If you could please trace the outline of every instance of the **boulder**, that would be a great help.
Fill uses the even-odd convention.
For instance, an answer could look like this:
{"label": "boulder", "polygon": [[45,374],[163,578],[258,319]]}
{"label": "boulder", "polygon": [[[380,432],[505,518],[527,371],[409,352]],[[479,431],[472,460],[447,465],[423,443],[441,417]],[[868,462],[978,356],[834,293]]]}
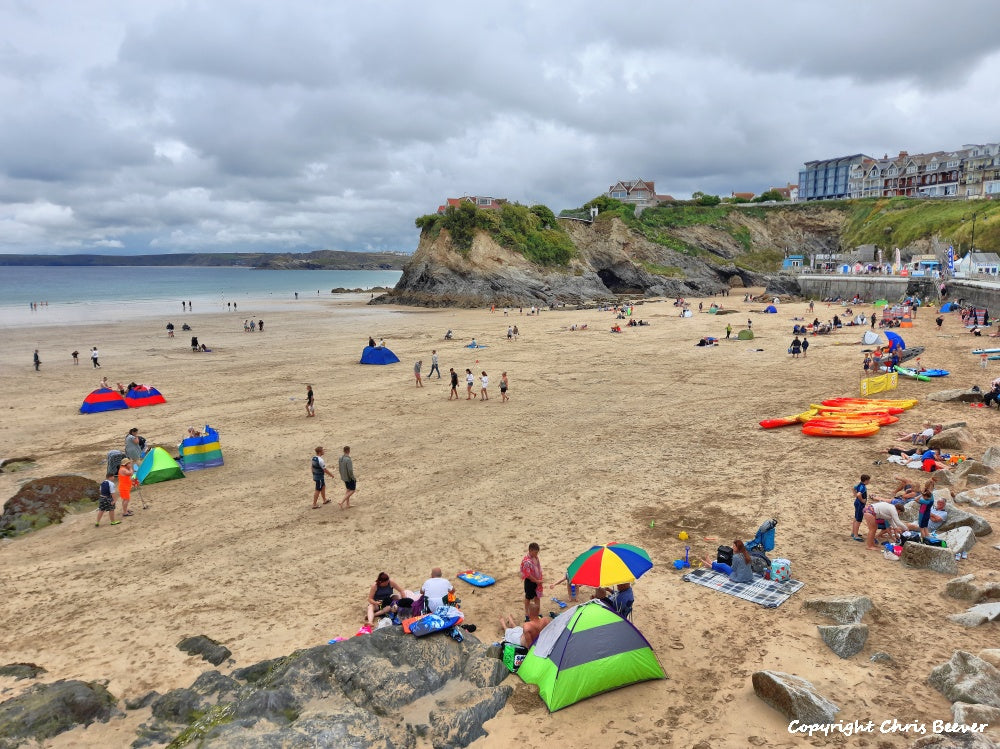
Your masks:
{"label": "boulder", "polygon": [[230,650],[207,636],[201,635],[183,639],[176,647],[190,655],[198,655],[213,665],[218,665],[227,660],[232,654]]}
{"label": "boulder", "polygon": [[1000,670],[984,660],[970,653],[958,650],[954,652],[949,661],[934,668],[928,678],[928,683],[939,691],[950,701],[989,705],[995,707],[1000,707]]}
{"label": "boulder", "polygon": [[831,597],[818,597],[807,599],[804,604],[805,609],[814,611],[840,624],[850,624],[859,622],[873,607],[871,599],[865,596],[835,596]]}
{"label": "boulder", "polygon": [[981,487],[961,492],[955,496],[954,501],[958,504],[968,504],[974,507],[1000,507],[1000,484],[993,483]]}
{"label": "boulder", "polygon": [[903,546],[903,550],[900,560],[903,566],[915,569],[927,569],[941,573],[955,575],[958,570],[958,562],[954,557],[954,553],[950,549],[915,543],[908,543]]}
{"label": "boulder", "polygon": [[234,711],[235,716],[243,718],[264,719],[276,724],[290,723],[296,719],[301,712],[301,704],[289,690],[283,689],[264,689],[253,692],[247,699],[238,702]]}
{"label": "boulder", "polygon": [[909,749],[997,749],[998,745],[982,733],[953,733],[944,734],[931,734],[920,738],[909,745]]}
{"label": "boulder", "polygon": [[33,679],[47,672],[43,667],[30,663],[12,663],[0,667],[0,676],[5,677],[11,677],[16,680],[29,679]]}
{"label": "boulder", "polygon": [[157,719],[168,722],[186,724],[192,720],[205,710],[208,704],[201,695],[189,688],[176,688],[157,698],[151,703],[152,715]]}
{"label": "boulder", "polygon": [[967,574],[948,581],[945,588],[945,593],[950,597],[962,600],[975,600],[978,595],[978,587],[973,583],[975,576],[971,574]]}
{"label": "boulder", "polygon": [[[116,708],[117,699],[100,683],[71,680],[61,680],[53,683],[34,685],[19,695],[0,703],[0,746],[17,746],[23,739],[41,742],[80,725],[89,725],[96,721],[105,722],[122,713]],[[8,745],[4,739],[13,741]]]}
{"label": "boulder", "polygon": [[138,697],[125,699],[125,706],[127,710],[136,710],[144,708],[151,704],[153,701],[161,696],[157,691],[153,690]]}
{"label": "boulder", "polygon": [[995,649],[985,649],[979,652],[979,657],[997,667],[1000,668],[1000,649],[993,648]]}
{"label": "boulder", "polygon": [[239,689],[240,685],[235,679],[224,675],[217,671],[213,670],[209,670],[202,673],[191,686],[192,690],[204,696],[218,698],[223,697],[235,692]]}
{"label": "boulder", "polygon": [[947,471],[957,478],[967,479],[970,474],[991,475],[993,470],[976,460],[972,459],[968,459],[960,463]]}
{"label": "boulder", "polygon": [[464,695],[459,702],[447,702],[430,711],[429,718],[431,729],[431,739],[433,747],[464,747],[486,734],[482,724],[494,717],[505,705],[513,690],[511,684],[502,686],[482,688]]}
{"label": "boulder", "polygon": [[992,531],[991,525],[984,519],[980,516],[957,507],[952,504],[948,504],[946,508],[948,512],[948,518],[938,529],[939,536],[944,531],[963,526],[970,526],[977,537],[989,535]]}
{"label": "boulder", "polygon": [[1000,725],[1000,708],[978,704],[972,704],[961,702],[954,702],[952,708],[953,722],[968,725],[975,723],[993,726]]}
{"label": "boulder", "polygon": [[0,516],[0,537],[18,535],[42,528],[48,525],[61,522],[64,515],[74,509],[93,509],[99,495],[99,483],[86,477],[71,475],[58,475],[32,480],[26,483],[4,505],[3,512]]}
{"label": "boulder", "polygon": [[932,448],[941,450],[944,452],[954,452],[965,453],[973,443],[973,439],[969,430],[963,427],[944,429],[939,433],[928,440],[928,446]]}
{"label": "boulder", "polygon": [[829,700],[817,693],[811,683],[797,676],[775,671],[759,671],[752,674],[752,682],[755,693],[759,698],[791,720],[797,720],[803,723],[814,723],[821,724],[835,722],[835,714],[841,709]]}
{"label": "boulder", "polygon": [[1000,469],[1000,446],[991,446],[985,451],[981,462],[985,465],[995,470]]}
{"label": "boulder", "polygon": [[950,530],[937,532],[937,537],[946,542],[948,551],[952,553],[966,553],[970,551],[976,543],[976,537],[971,526],[960,526]]}
{"label": "boulder", "polygon": [[858,653],[864,648],[868,635],[868,625],[860,623],[827,626],[821,625],[818,628],[821,638],[840,658],[848,658]]}
{"label": "boulder", "polygon": [[937,402],[960,402],[964,403],[975,402],[982,402],[982,393],[978,391],[974,391],[970,389],[949,389],[928,394],[924,399]]}
{"label": "boulder", "polygon": [[948,618],[967,627],[978,626],[985,623],[990,622],[1000,617],[1000,602],[991,602],[979,604],[970,608],[964,612],[950,615]]}

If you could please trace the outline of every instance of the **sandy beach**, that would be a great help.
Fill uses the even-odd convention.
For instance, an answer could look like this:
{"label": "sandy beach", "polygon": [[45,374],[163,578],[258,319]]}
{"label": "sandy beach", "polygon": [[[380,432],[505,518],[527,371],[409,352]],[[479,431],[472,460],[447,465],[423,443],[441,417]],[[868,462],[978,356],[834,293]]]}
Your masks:
{"label": "sandy beach", "polygon": [[[241,315],[197,312],[183,317],[195,330],[168,339],[161,319],[144,318],[125,324],[8,328],[0,371],[0,457],[33,457],[34,469],[0,476],[4,502],[27,480],[69,472],[101,480],[106,456],[132,427],[173,454],[188,426],[219,429],[226,466],[142,489],[147,505],[119,526],[94,528],[94,513],[69,516],[59,525],[0,544],[0,661],[33,662],[49,670],[43,679],[108,679],[110,692],[124,699],[188,685],[209,665],[176,649],[181,638],[204,633],[231,648],[237,667],[354,634],[363,621],[366,592],[380,570],[414,590],[440,565],[448,578],[471,567],[496,576],[496,586],[479,590],[456,581],[466,615],[484,642],[497,639],[496,618],[524,612],[517,568],[529,542],[538,541],[546,579],[555,582],[573,559],[592,544],[623,540],[647,548],[657,566],[637,582],[634,621],[656,651],[669,679],[618,690],[550,715],[542,703],[510,702],[476,747],[803,746],[808,740],[788,733],[786,719],[755,697],[749,678],[755,670],[770,669],[801,675],[841,708],[840,720],[920,722],[951,718],[950,703],[925,680],[957,648],[975,653],[996,645],[996,624],[968,630],[946,618],[968,606],[942,594],[948,576],[905,569],[851,541],[851,486],[867,471],[875,493],[887,492],[904,467],[872,464],[895,439],[896,425],[864,440],[807,438],[796,428],[761,431],[759,419],[795,414],[826,397],[859,394],[861,327],[813,338],[805,360],[787,356],[794,317],[813,319],[805,303],[782,304],[774,316],[736,291],[713,300],[740,312],[723,317],[697,313],[682,319],[669,300],[640,304],[633,314],[652,325],[611,334],[612,312],[557,310],[534,316],[504,311],[368,307],[362,294],[268,312],[265,333],[244,334]],[[805,587],[777,609],[767,609],[681,581],[671,562],[685,553],[678,532],[689,532],[692,559],[738,537],[747,540],[771,516],[778,520],[776,556],[788,558]],[[988,340],[971,337],[952,313],[939,331],[925,308],[904,336],[908,344],[926,346],[922,364],[951,370],[952,376],[929,384],[902,379],[891,397],[921,397],[937,389],[985,386],[1000,373],[1000,361],[984,372],[970,350]],[[863,653],[843,661],[820,641],[816,627],[827,622],[802,607],[809,596],[868,594],[878,609]],[[930,422],[967,421],[977,443],[973,456],[1000,442],[997,411],[923,401],[900,420],[899,431]],[[79,404],[101,379],[154,384],[169,402],[145,409],[81,416]],[[319,444],[333,469],[344,445],[350,445],[359,484],[352,510],[338,510],[343,484],[329,481],[330,504],[313,512],[309,459]],[[149,709],[58,737],[49,746],[127,746]],[[448,399],[448,368],[489,372],[492,394],[485,402]],[[992,535],[981,540],[959,570],[996,581],[1000,557]],[[402,362],[384,368],[358,365],[369,336],[384,340]],[[698,338],[744,328],[751,317],[756,339],[697,348]],[[847,746],[907,746],[917,734],[894,733],[845,740]],[[306,383],[316,390],[316,418],[305,418]],[[433,348],[438,350],[443,378],[426,379]],[[192,333],[214,349],[209,355],[190,353]],[[422,358],[426,386],[414,388],[413,362]],[[500,372],[510,375],[510,402],[500,402]],[[817,303],[815,314],[825,321],[844,309]],[[17,694],[26,683],[2,679],[3,695]],[[868,661],[879,650],[893,656],[890,668]],[[548,598],[566,591],[546,587],[542,611],[557,608]],[[103,368],[95,371],[86,357],[97,345]],[[813,739],[811,745],[844,744],[844,738]],[[30,363],[36,347],[44,363],[37,374]],[[518,325],[520,339],[507,341],[507,325]],[[994,524],[1000,513],[976,510]],[[487,349],[464,348],[473,337]]]}

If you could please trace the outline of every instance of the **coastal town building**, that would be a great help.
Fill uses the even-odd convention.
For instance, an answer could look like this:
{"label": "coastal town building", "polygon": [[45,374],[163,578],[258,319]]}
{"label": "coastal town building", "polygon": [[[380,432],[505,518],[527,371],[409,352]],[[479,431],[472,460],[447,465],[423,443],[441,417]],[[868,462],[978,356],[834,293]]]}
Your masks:
{"label": "coastal town building", "polygon": [[605,195],[625,203],[634,204],[640,207],[649,207],[663,201],[674,201],[673,197],[669,195],[658,195],[655,190],[655,185],[653,181],[637,179],[633,180],[620,180],[610,187]]}
{"label": "coastal town building", "polygon": [[967,144],[956,150],[932,152],[912,155],[903,149],[893,158],[886,154],[881,158],[859,154],[833,159],[806,162],[804,170],[799,173],[799,199],[806,200],[883,197],[988,198],[1000,196],[1000,143]]}
{"label": "coastal town building", "polygon": [[740,200],[744,200],[748,201],[753,200],[756,196],[756,194],[752,192],[731,192],[731,198]]}
{"label": "coastal town building", "polygon": [[443,214],[449,206],[457,207],[463,203],[471,203],[479,208],[490,209],[498,209],[509,201],[503,198],[498,198],[486,196],[465,196],[458,198],[447,198],[446,204],[440,205],[437,211],[438,214]]}
{"label": "coastal town building", "polygon": [[797,184],[786,183],[785,187],[770,187],[768,191],[771,192],[776,192],[782,196],[786,201],[794,201],[798,200],[799,190]]}
{"label": "coastal town building", "polygon": [[955,262],[955,276],[962,278],[973,278],[985,276],[997,276],[1000,272],[1000,257],[997,253],[989,252],[971,252]]}

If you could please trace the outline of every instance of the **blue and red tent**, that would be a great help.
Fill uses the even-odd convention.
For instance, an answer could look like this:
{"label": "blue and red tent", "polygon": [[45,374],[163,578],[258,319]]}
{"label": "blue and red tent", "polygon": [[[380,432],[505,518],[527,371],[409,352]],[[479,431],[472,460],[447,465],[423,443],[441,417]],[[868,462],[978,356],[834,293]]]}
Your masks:
{"label": "blue and red tent", "polygon": [[139,387],[129,389],[124,399],[129,408],[134,408],[155,405],[165,403],[165,398],[161,395],[159,391],[152,387]]}
{"label": "blue and red tent", "polygon": [[89,394],[85,399],[80,409],[80,413],[96,413],[129,408],[126,401],[119,392],[108,388],[101,388]]}

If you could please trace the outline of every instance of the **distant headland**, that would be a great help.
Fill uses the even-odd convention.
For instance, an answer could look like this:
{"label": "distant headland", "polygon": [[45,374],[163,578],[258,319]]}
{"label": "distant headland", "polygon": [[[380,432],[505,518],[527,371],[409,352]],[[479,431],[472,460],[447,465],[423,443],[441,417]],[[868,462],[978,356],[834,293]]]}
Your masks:
{"label": "distant headland", "polygon": [[410,257],[407,253],[398,252],[357,252],[323,250],[306,253],[186,253],[126,256],[89,254],[57,255],[0,254],[0,266],[149,266],[168,267],[187,266],[218,267],[243,267],[265,270],[401,270]]}

